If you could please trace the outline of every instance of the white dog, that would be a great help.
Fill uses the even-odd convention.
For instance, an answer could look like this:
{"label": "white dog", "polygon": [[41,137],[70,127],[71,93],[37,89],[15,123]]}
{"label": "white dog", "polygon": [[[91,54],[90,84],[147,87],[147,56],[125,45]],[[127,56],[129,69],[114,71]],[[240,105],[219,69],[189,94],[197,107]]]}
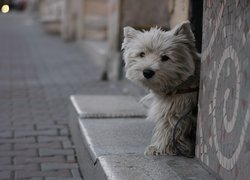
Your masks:
{"label": "white dog", "polygon": [[[150,93],[143,100],[151,98],[154,100],[149,105],[148,119],[156,122],[153,136],[150,144],[145,151],[145,155],[175,155],[181,152],[190,155],[194,154],[196,122],[196,115],[190,112],[197,106],[197,100],[199,81],[200,58],[195,47],[195,39],[190,27],[190,23],[186,21],[169,31],[164,31],[158,28],[152,28],[148,31],[139,31],[129,27],[124,27],[124,40],[122,46],[124,52],[123,57],[125,62],[126,76],[130,80],[147,88],[150,89]],[[178,121],[178,127],[176,125]]]}

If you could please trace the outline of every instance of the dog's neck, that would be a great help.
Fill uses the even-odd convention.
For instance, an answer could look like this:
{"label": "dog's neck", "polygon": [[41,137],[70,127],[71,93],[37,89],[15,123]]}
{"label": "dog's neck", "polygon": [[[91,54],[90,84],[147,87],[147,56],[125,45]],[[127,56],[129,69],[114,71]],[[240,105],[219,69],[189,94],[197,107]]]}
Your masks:
{"label": "dog's neck", "polygon": [[195,54],[193,59],[195,64],[195,69],[194,74],[190,76],[184,81],[175,87],[174,87],[170,89],[163,89],[163,94],[169,96],[177,94],[182,94],[198,92],[199,91],[199,87],[200,65],[200,57],[196,54]]}
{"label": "dog's neck", "polygon": [[182,94],[198,92],[199,88],[198,86],[197,79],[194,75],[192,75],[188,77],[187,80],[186,80],[179,85],[175,87],[170,90],[165,90],[165,94],[167,95]]}

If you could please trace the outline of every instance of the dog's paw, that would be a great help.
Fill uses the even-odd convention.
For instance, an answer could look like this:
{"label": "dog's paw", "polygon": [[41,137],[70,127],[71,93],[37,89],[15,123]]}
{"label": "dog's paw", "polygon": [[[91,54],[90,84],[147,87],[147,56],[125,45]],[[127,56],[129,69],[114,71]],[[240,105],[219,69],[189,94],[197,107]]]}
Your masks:
{"label": "dog's paw", "polygon": [[156,147],[156,146],[151,145],[149,146],[145,149],[144,155],[165,155],[167,154]]}

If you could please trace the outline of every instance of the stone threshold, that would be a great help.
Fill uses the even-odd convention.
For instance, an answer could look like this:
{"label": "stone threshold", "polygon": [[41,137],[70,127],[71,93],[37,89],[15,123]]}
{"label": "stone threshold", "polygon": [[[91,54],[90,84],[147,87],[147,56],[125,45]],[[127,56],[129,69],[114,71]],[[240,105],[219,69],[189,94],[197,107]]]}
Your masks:
{"label": "stone threshold", "polygon": [[80,165],[81,172],[85,180],[141,180],[194,179],[210,180],[216,178],[202,167],[196,159],[173,156],[143,156],[144,150],[149,143],[151,138],[153,127],[153,123],[145,120],[146,110],[131,97],[123,96],[100,96],[76,95],[71,97],[72,105],[70,111],[70,127],[77,154],[77,158]]}

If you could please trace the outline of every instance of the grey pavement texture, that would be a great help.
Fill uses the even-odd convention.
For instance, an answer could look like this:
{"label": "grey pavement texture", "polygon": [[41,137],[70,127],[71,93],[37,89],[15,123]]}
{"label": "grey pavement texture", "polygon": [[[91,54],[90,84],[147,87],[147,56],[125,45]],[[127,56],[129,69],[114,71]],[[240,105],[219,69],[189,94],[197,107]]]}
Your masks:
{"label": "grey pavement texture", "polygon": [[86,52],[80,49],[76,43],[65,43],[57,36],[46,34],[42,29],[41,25],[32,20],[29,14],[12,13],[8,14],[0,14],[0,179],[17,179],[24,180],[28,179],[51,180],[62,179],[75,180],[82,179],[79,170],[79,166],[75,154],[74,146],[72,143],[68,125],[69,113],[69,96],[72,94],[127,94],[135,96],[143,94],[142,90],[125,81],[119,82],[99,82],[101,69],[95,65]]}

